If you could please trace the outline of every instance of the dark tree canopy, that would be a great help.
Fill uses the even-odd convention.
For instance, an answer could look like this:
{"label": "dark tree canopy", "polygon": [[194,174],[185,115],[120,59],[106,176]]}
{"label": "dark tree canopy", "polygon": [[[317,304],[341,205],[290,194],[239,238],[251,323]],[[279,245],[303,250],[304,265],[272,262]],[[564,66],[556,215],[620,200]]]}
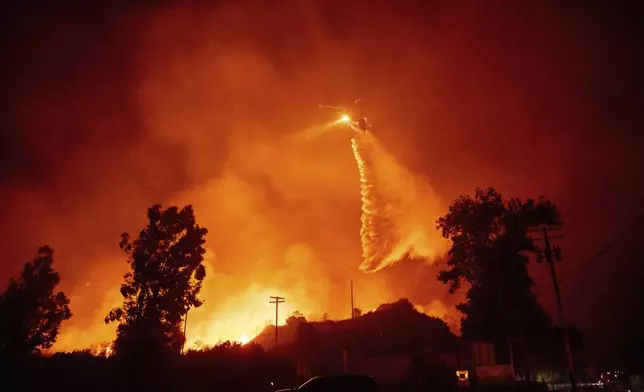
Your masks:
{"label": "dark tree canopy", "polygon": [[299,324],[307,322],[307,321],[303,314],[300,312],[296,310],[286,319],[286,325],[289,326],[296,326]]}
{"label": "dark tree canopy", "polygon": [[538,304],[531,289],[534,284],[527,271],[528,255],[537,249],[527,230],[544,225],[561,225],[560,215],[555,206],[545,199],[522,201],[516,198],[504,201],[501,194],[490,188],[486,190],[477,189],[474,197],[462,196],[451,205],[447,214],[437,221],[444,237],[452,241],[447,262],[448,268],[439,274],[438,279],[450,286],[450,293],[460,289],[463,282],[468,282],[467,301],[458,306],[465,316],[462,322],[463,337],[475,339],[494,340],[508,335],[520,327],[524,329],[523,333],[530,333],[525,329],[545,327],[550,324],[549,319]]}
{"label": "dark tree canopy", "polygon": [[50,348],[56,341],[62,322],[72,317],[68,299],[63,292],[54,292],[60,280],[58,273],[52,268],[53,260],[53,250],[47,246],[42,246],[33,261],[26,263],[19,278],[10,280],[8,288],[0,296],[0,354],[12,356],[38,353],[42,349]]}
{"label": "dark tree canopy", "polygon": [[197,225],[192,207],[188,206],[180,210],[176,206],[163,210],[159,204],[148,209],[148,224],[140,233],[137,239],[133,241],[127,233],[123,233],[120,246],[127,255],[131,271],[125,274],[121,290],[124,299],[121,307],[113,309],[106,317],[105,322],[119,322],[115,350],[117,355],[132,352],[180,352],[184,339],[180,324],[190,307],[198,307],[203,303],[197,296],[201,289],[206,273],[203,263],[205,237],[207,230]]}

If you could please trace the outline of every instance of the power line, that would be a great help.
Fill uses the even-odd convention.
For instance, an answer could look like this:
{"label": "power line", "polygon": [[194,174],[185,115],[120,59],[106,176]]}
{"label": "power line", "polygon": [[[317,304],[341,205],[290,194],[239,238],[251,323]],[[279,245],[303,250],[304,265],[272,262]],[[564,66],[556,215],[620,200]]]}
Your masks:
{"label": "power line", "polygon": [[[609,285],[593,285],[593,293],[597,296],[593,300],[593,304],[600,300],[604,301],[609,300],[607,301],[612,301],[615,299],[612,297],[604,295],[608,292],[614,292],[614,288]],[[614,257],[619,260],[623,259],[627,252],[623,250]],[[636,258],[628,257],[628,264],[639,261],[640,260]],[[541,289],[534,293],[540,293],[544,291]]]}
{"label": "power line", "polygon": [[[615,237],[607,244],[596,252],[590,257],[582,262],[575,268],[560,278],[559,281],[561,283],[568,280],[572,277],[597,260],[615,246],[641,224],[644,223],[644,214],[640,214],[636,219],[636,220],[626,227]],[[539,289],[535,290],[535,294],[542,293],[545,289],[544,287]]]}
{"label": "power line", "polygon": [[615,238],[602,248],[589,258],[584,261],[578,265],[575,269],[571,271],[560,279],[560,282],[570,278],[575,275],[579,272],[585,267],[595,261],[599,260],[599,257],[607,252],[616,245],[634,230],[638,226],[644,222],[644,214],[639,215],[635,221],[619,233]]}

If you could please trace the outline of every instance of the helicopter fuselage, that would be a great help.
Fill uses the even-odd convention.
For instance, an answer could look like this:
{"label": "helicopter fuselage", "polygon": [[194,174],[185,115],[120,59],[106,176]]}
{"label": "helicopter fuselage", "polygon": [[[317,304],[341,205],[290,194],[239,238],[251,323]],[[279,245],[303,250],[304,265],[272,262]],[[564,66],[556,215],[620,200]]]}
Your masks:
{"label": "helicopter fuselage", "polygon": [[[324,108],[337,110],[340,117],[337,123],[346,123],[350,129],[359,134],[364,134],[371,128],[371,124],[370,124],[365,116],[356,116],[357,110],[348,110],[344,108],[336,106],[327,106],[319,105],[320,108]],[[357,99],[356,103],[360,101]]]}

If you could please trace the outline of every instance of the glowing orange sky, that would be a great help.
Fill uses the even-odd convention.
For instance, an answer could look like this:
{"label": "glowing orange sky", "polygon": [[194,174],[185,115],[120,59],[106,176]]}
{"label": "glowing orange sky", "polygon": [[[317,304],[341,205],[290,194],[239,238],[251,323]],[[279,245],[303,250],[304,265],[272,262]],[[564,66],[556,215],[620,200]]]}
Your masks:
{"label": "glowing orange sky", "polygon": [[[361,261],[359,235],[360,193],[358,172],[348,142],[351,132],[345,127],[335,126],[311,140],[308,132],[298,132],[271,140],[241,139],[233,146],[221,173],[205,184],[183,192],[172,199],[173,204],[193,203],[200,224],[208,228],[206,264],[208,274],[201,292],[206,304],[190,313],[189,343],[199,339],[211,345],[220,340],[237,339],[243,334],[254,336],[268,323],[274,322],[272,306],[268,304],[269,295],[282,295],[288,300],[281,308],[280,324],[295,310],[317,319],[325,312],[334,318],[345,318],[350,311],[348,285],[350,279],[355,279],[357,306],[371,310],[383,302],[397,300],[397,295],[382,276],[363,276],[358,267]],[[434,235],[417,238],[404,237],[407,247],[436,245],[435,252],[445,248],[433,224],[441,210],[436,196],[429,189],[421,190],[410,175],[393,160],[380,151],[379,170],[398,173],[385,184],[398,190],[397,196],[415,208],[405,219],[422,218],[418,222]],[[84,328],[64,328],[57,349],[80,348],[89,344],[112,339],[115,327],[101,325],[100,318],[112,304],[106,303],[104,307],[93,307],[95,322]],[[344,140],[344,148],[321,150],[318,141],[336,136]],[[427,303],[418,303],[432,314],[442,316],[449,311],[443,306]],[[96,290],[91,286],[81,286],[72,290],[73,296],[90,297]],[[106,301],[118,301],[118,278]],[[424,230],[411,225],[400,229]],[[114,267],[119,268],[119,260],[115,258]],[[83,299],[72,298],[75,305]],[[419,200],[420,192],[428,200]]]}
{"label": "glowing orange sky", "polygon": [[[644,196],[640,181],[635,181],[642,139],[635,122],[642,111],[622,95],[640,89],[629,79],[642,61],[624,40],[618,42],[600,28],[620,35],[625,27],[598,20],[599,13],[564,11],[546,7],[466,6],[435,2],[396,2],[396,6],[377,4],[287,1],[282,8],[254,2],[195,7],[162,5],[88,10],[81,19],[65,19],[60,8],[16,21],[15,34],[6,34],[19,40],[7,62],[8,116],[3,118],[2,163],[0,202],[7,207],[0,233],[6,253],[0,269],[1,279],[17,271],[42,243],[53,246],[62,289],[71,296],[74,317],[65,324],[60,346],[78,347],[114,332],[100,321],[119,298],[118,287],[126,265],[117,245],[121,231],[136,233],[144,222],[146,208],[155,203],[194,204],[198,222],[208,228],[209,265],[203,308],[194,311],[194,335],[217,335],[221,322],[262,324],[273,317],[267,294],[287,296],[285,311],[348,316],[348,280],[356,280],[357,307],[367,308],[403,296],[428,309],[450,308],[454,301],[434,278],[438,267],[409,261],[367,276],[356,269],[360,262],[360,198],[358,176],[347,131],[317,132],[315,128],[332,120],[318,104],[344,104],[361,97],[380,142],[409,177],[422,177],[434,196],[425,205],[438,216],[452,199],[479,186],[495,186],[508,196],[549,196],[561,207],[569,234],[562,244],[570,261],[561,267],[565,273],[619,228]],[[564,289],[572,320],[593,320],[594,312],[575,307],[577,290]],[[548,284],[544,274],[533,270],[540,286]],[[256,331],[226,331],[233,338]],[[544,298],[544,305],[551,310],[551,298]]]}

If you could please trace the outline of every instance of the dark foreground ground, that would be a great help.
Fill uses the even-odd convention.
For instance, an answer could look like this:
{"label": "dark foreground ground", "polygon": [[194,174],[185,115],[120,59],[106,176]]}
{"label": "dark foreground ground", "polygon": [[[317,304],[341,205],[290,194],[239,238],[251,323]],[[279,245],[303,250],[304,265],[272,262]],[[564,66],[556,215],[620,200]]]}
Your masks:
{"label": "dark foreground ground", "polygon": [[[300,385],[304,380],[296,374],[296,365],[291,358],[272,356],[262,352],[250,352],[243,355],[230,356],[213,353],[195,353],[173,359],[139,358],[132,360],[98,357],[83,353],[55,355],[49,358],[37,357],[7,360],[0,360],[0,391],[62,391],[67,392],[84,391],[130,391],[134,392],[193,391],[244,391],[271,392],[275,389],[288,388]],[[487,385],[460,389],[454,374],[449,368],[433,368],[425,371],[422,377],[413,379],[379,380],[380,392],[419,392],[454,392],[458,391],[487,392],[543,392],[547,390],[544,384]]]}
{"label": "dark foreground ground", "polygon": [[19,360],[4,360],[0,365],[0,391],[63,391],[67,392],[84,391],[135,391],[139,392],[156,391],[209,391],[213,390],[232,391],[252,391],[269,392],[272,385],[289,387],[298,381],[294,371],[295,367],[288,359],[274,358],[263,356],[242,356],[234,358],[203,357],[179,358],[161,363],[153,358],[128,361],[111,358],[96,357],[89,355],[68,354],[55,356],[51,358],[30,358]]}

